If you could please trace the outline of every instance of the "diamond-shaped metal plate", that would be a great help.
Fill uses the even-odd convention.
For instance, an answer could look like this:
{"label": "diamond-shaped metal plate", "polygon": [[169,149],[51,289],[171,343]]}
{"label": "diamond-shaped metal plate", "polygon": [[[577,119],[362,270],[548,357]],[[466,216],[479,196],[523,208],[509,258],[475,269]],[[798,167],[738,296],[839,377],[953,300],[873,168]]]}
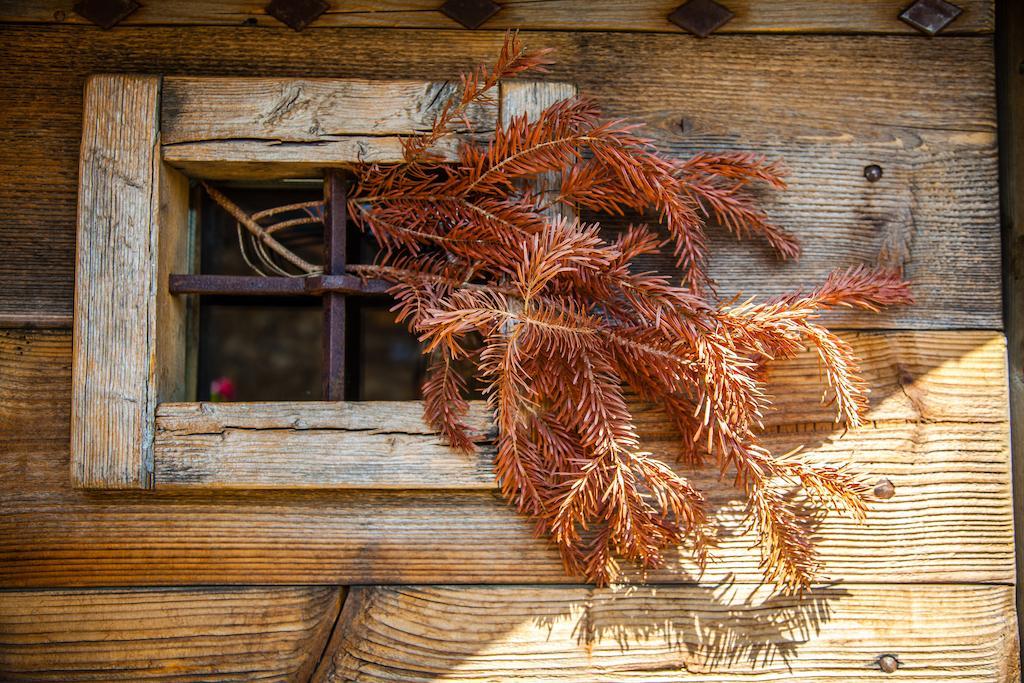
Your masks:
{"label": "diamond-shaped metal plate", "polygon": [[267,13],[296,31],[300,31],[314,21],[330,7],[325,0],[272,0],[265,8]]}
{"label": "diamond-shaped metal plate", "polygon": [[689,0],[669,15],[668,19],[685,30],[700,37],[706,37],[732,19],[734,15],[731,11],[713,0]]}
{"label": "diamond-shaped metal plate", "polygon": [[944,28],[962,13],[961,8],[945,0],[917,0],[899,15],[901,20],[929,36],[934,35]]}
{"label": "diamond-shaped metal plate", "polygon": [[477,29],[501,9],[501,5],[489,0],[447,0],[440,8],[442,13],[469,29]]}
{"label": "diamond-shaped metal plate", "polygon": [[105,29],[110,29],[131,14],[141,6],[134,0],[81,0],[72,7],[74,12],[93,23]]}

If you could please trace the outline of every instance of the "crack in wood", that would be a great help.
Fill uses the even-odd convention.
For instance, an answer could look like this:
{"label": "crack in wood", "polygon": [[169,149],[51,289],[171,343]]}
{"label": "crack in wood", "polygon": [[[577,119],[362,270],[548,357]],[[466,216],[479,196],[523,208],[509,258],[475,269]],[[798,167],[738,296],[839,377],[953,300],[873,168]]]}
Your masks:
{"label": "crack in wood", "polygon": [[331,626],[324,639],[323,644],[313,666],[311,668],[307,682],[312,683],[320,670],[333,642],[341,620],[341,616],[348,601],[349,591],[347,587],[339,585],[338,589],[341,593],[337,608],[332,621]]}

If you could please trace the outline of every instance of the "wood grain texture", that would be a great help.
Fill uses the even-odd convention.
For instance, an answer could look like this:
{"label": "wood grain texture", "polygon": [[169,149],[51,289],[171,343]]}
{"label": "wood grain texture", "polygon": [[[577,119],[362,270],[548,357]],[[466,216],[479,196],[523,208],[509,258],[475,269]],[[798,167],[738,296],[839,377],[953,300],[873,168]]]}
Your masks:
{"label": "wood grain texture", "polygon": [[[914,33],[912,29],[897,18],[907,3],[902,0],[860,0],[851,3],[840,0],[788,0],[782,1],[732,0],[727,5],[736,16],[717,33],[745,32]],[[529,30],[681,32],[666,17],[680,4],[679,0],[603,0],[594,3],[583,0],[513,0],[500,3],[503,8],[480,30],[503,30],[509,28]],[[336,0],[307,30],[328,27],[426,28],[439,29],[459,28],[455,22],[437,10],[438,0]],[[254,0],[190,0],[186,2],[148,2],[122,22],[121,26],[164,25],[168,24],[237,26],[250,24],[285,30],[282,24],[265,12],[265,4]],[[21,22],[89,23],[72,11],[73,0],[50,0],[46,2],[11,0],[0,6],[0,21]],[[957,3],[965,12],[941,35],[992,32],[994,21],[993,0],[961,0]]]}
{"label": "wood grain texture", "polygon": [[[737,244],[715,231],[712,271],[725,297],[737,291],[768,295],[820,281],[832,267],[879,261],[903,266],[915,285],[919,304],[879,316],[854,314],[831,319],[842,326],[877,328],[997,328],[1001,327],[992,45],[989,37],[948,37],[930,41],[914,37],[721,36],[705,41],[677,35],[558,33],[529,34],[528,45],[555,47],[558,60],[548,79],[579,84],[580,91],[597,98],[610,116],[636,116],[648,124],[662,149],[681,156],[701,150],[743,149],[783,158],[791,170],[789,191],[765,196],[772,217],[802,236],[806,255],[796,264],[778,264],[760,244]],[[59,320],[70,314],[77,145],[81,123],[81,88],[85,75],[94,71],[141,70],[180,75],[443,80],[478,62],[490,62],[501,43],[500,32],[328,29],[305,32],[162,27],[122,28],[106,33],[72,27],[7,26],[1,28],[7,68],[0,72],[0,173],[14,181],[0,185],[0,240],[7,256],[0,263],[0,319],[8,324]],[[873,162],[884,167],[883,180],[868,184],[862,169]]]}
{"label": "wood grain texture", "polygon": [[[487,447],[474,457],[456,453],[423,423],[421,402],[324,402],[316,403],[202,403],[162,404],[158,412],[155,471],[157,488],[230,488],[443,489],[489,489],[493,487],[492,450]],[[474,405],[473,423],[483,438],[490,428],[483,404]]]}
{"label": "wood grain texture", "polygon": [[[558,583],[569,582],[548,542],[532,537],[530,525],[492,491],[358,491],[90,492],[71,489],[67,479],[68,409],[70,341],[65,333],[9,332],[0,335],[0,397],[28,394],[26,401],[4,401],[0,419],[4,455],[0,462],[0,587],[22,587],[258,583]],[[916,424],[910,432],[902,422],[880,422],[859,458],[870,480],[885,476],[895,484],[896,496],[876,503],[867,525],[831,517],[819,528],[828,579],[874,582],[1013,582],[1012,524],[1005,422]],[[738,529],[742,500],[727,497],[712,501],[724,532],[721,559],[703,578],[710,583],[730,575],[739,582],[760,581],[756,555]],[[811,443],[835,453],[847,442],[828,424],[789,427],[775,444]],[[692,565],[673,559],[667,569],[650,577],[655,582],[695,581]],[[937,341],[928,348],[965,348],[951,339],[965,333],[923,333],[951,340],[946,344]],[[960,419],[967,420],[977,404],[963,399]],[[1002,383],[1003,369],[977,374]]]}
{"label": "wood grain texture", "polygon": [[[168,77],[164,83],[161,116],[161,137],[164,145],[213,140],[252,138],[283,142],[319,142],[334,136],[370,136],[409,135],[429,131],[444,102],[456,93],[457,85],[451,82],[391,81],[386,82],[348,79],[216,78]],[[465,122],[456,122],[456,130],[494,130],[498,108],[493,103],[470,107]]]}
{"label": "wood grain texture", "polygon": [[[1011,587],[946,585],[908,586],[857,584],[815,589],[800,597],[773,596],[763,588],[740,586],[635,587],[616,591],[561,587],[353,587],[322,665],[312,680],[316,683],[446,681],[672,682],[787,681],[983,681],[1009,683],[1018,681],[1016,626]],[[877,660],[883,654],[895,655],[900,665],[895,675],[881,672]]]}
{"label": "wood grain texture", "polygon": [[[492,467],[493,449],[490,443],[481,444],[480,452],[472,457],[453,451],[423,425],[420,403],[408,402],[389,410],[379,405],[378,412],[389,411],[380,428],[361,423],[346,427],[328,417],[317,427],[306,426],[306,416],[292,404],[237,404],[233,417],[243,413],[270,426],[258,428],[243,425],[249,420],[223,420],[213,410],[199,422],[217,422],[218,426],[161,431],[156,441],[156,485],[160,488],[180,487],[253,489],[282,488],[496,490]],[[764,443],[779,454],[806,443],[803,456],[833,463],[849,463],[882,476],[909,454],[924,460],[948,459],[940,454],[955,444],[964,460],[998,458],[990,445],[983,446],[984,456],[976,453],[972,443],[962,443],[961,435],[978,429],[949,423],[876,425],[847,432],[841,439],[827,424],[801,425],[800,430],[788,425],[767,432]],[[670,462],[681,447],[677,436],[666,432],[666,421],[660,411],[633,407],[643,447]],[[693,473],[680,469],[716,500],[732,495],[731,482],[718,480],[717,472]],[[1008,439],[1005,422],[980,426],[983,433]],[[188,404],[183,405],[168,417],[180,419]],[[217,404],[201,404],[200,409],[213,407]]]}
{"label": "wood grain texture", "polygon": [[87,84],[80,160],[74,331],[75,345],[72,395],[71,476],[76,485],[97,488],[145,488],[152,485],[152,448],[154,412],[157,404],[155,342],[157,327],[159,215],[161,189],[159,150],[159,76],[94,76]]}
{"label": "wood grain texture", "polygon": [[189,298],[170,295],[169,276],[173,273],[190,273],[197,253],[195,232],[196,227],[190,219],[190,183],[188,178],[165,164],[160,164],[158,171],[157,223],[156,278],[154,298],[155,332],[149,343],[155,349],[153,382],[158,401],[183,401],[189,398],[194,382],[189,379],[190,368],[195,363],[188,357],[198,351],[191,347],[190,329],[197,311],[190,307]]}
{"label": "wood grain texture", "polygon": [[[173,77],[165,79],[161,112],[162,158],[197,178],[268,178],[317,176],[323,167],[358,163],[393,163],[403,160],[401,137],[429,131],[434,119],[457,86],[453,82],[397,81],[372,81],[345,79],[258,79]],[[469,108],[466,121],[457,125],[457,133],[482,135],[496,128],[497,104],[486,104]],[[449,139],[435,151],[454,160],[457,144]]]}
{"label": "wood grain texture", "polygon": [[[163,404],[158,408],[155,447],[155,475],[157,487],[401,489],[490,489],[494,487],[489,440],[494,431],[483,404],[475,402],[468,423],[484,447],[476,458],[452,452],[423,422],[419,402],[355,402],[351,403],[211,403]],[[1007,416],[1005,387],[1001,379],[1005,350],[1001,335],[979,332],[952,334],[913,333],[851,334],[845,335],[864,363],[874,399],[867,419],[876,422],[896,420],[991,423],[994,430],[1002,430]],[[809,351],[796,359],[771,365],[771,392],[780,402],[765,422],[786,435],[768,440],[778,453],[791,449],[794,416],[799,416],[799,424],[827,422],[834,416],[820,400],[822,392],[816,355]],[[663,414],[652,405],[636,405],[633,412],[645,446],[671,458],[674,437]],[[883,443],[868,444],[875,429],[853,432],[835,444],[839,450],[813,451],[807,455],[855,463],[862,454],[884,450]],[[904,449],[913,427],[890,443],[894,449]],[[955,435],[954,426],[945,425],[942,430]],[[701,479],[702,488],[715,482]]]}
{"label": "wood grain texture", "polygon": [[[234,492],[187,494],[181,492],[90,495],[60,487],[60,473],[53,465],[67,462],[58,442],[22,437],[11,442],[3,468],[6,482],[18,481],[15,491],[4,491],[0,524],[0,585],[10,587],[260,583],[519,583],[564,583],[578,581],[564,574],[556,552],[547,541],[533,537],[529,523],[491,491],[346,491]],[[871,483],[883,476],[894,483],[896,496],[874,504],[865,524],[830,516],[815,529],[826,568],[822,580],[926,582],[1013,582],[1013,530],[1005,428],[951,428],[938,425],[894,433],[894,428],[880,428],[856,462]],[[721,541],[715,560],[701,576],[687,557],[670,555],[667,567],[648,576],[655,583],[715,582],[729,577],[739,582],[760,582],[759,558],[745,529],[742,497],[718,486],[709,505]],[[794,434],[788,444],[822,441],[835,454],[834,434],[827,431]],[[28,463],[37,471],[21,475]]]}
{"label": "wood grain texture", "polygon": [[515,118],[525,114],[530,121],[536,120],[540,113],[557,102],[573,97],[578,94],[577,87],[571,83],[562,83],[531,80],[510,80],[500,84],[500,110],[499,114],[501,125],[506,128]]}
{"label": "wood grain texture", "polygon": [[0,676],[5,681],[244,681],[265,680],[306,682],[316,666],[339,613],[345,589],[336,587],[283,587],[279,588],[226,588],[207,590],[162,589],[152,590],[57,591],[5,592],[0,600]]}

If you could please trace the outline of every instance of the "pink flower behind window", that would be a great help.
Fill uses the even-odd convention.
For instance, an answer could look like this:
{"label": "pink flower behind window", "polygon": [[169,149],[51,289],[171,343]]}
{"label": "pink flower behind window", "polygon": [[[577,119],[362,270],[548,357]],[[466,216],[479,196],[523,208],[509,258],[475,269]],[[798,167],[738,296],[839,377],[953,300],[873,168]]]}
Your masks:
{"label": "pink flower behind window", "polygon": [[236,393],[235,385],[232,379],[225,376],[223,376],[211,381],[210,388],[211,401],[216,402],[227,401],[231,401],[235,399]]}

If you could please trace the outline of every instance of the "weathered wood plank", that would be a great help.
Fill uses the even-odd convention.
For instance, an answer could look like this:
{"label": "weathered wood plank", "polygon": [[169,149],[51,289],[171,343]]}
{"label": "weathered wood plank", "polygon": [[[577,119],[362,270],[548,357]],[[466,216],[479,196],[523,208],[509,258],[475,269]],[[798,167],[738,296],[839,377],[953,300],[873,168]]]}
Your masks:
{"label": "weathered wood plank", "polygon": [[[163,404],[158,409],[155,448],[156,486],[161,487],[269,488],[490,489],[494,487],[490,448],[485,446],[477,457],[455,454],[423,422],[419,402],[366,402],[362,403],[247,403]],[[866,367],[874,395],[869,420],[936,420],[974,423],[990,421],[997,432],[1006,419],[1006,393],[999,372],[1005,353],[1001,335],[985,333],[939,334],[894,333],[847,335],[856,351],[867,360]],[[780,399],[780,407],[768,416],[767,424],[784,431],[767,439],[775,451],[784,453],[795,445],[792,430],[795,415],[801,423],[830,420],[831,412],[819,399],[822,393],[815,353],[809,351],[796,360],[773,364],[771,392]],[[907,440],[919,431],[909,426],[880,438],[877,429],[858,430],[820,450],[812,443],[809,454],[841,462],[855,462],[867,453],[883,452],[887,445],[900,452],[916,450]],[[672,433],[660,411],[649,405],[636,405],[633,410],[645,447],[670,458],[675,449]],[[485,445],[493,431],[484,405],[475,403],[468,422]],[[700,487],[715,486],[714,478],[701,477]],[[943,424],[941,432],[956,435],[957,427]],[[951,353],[950,341],[961,351]]]}
{"label": "weathered wood plank", "polygon": [[[405,159],[401,138],[427,131],[455,87],[452,82],[390,81],[364,81],[337,79],[274,79],[168,78],[164,81],[161,131],[163,159],[193,177],[212,179],[271,179],[319,176],[324,168],[358,163],[395,163]],[[471,107],[466,120],[455,125],[459,136],[485,136],[496,128],[499,106],[504,126],[515,113],[537,113],[557,101],[577,94],[573,84],[515,80],[503,86],[497,102]],[[433,151],[444,158],[457,159],[458,139],[444,139]]]}
{"label": "weathered wood plank", "polygon": [[[353,587],[323,662],[312,680],[317,683],[393,681],[479,681],[483,680],[584,682],[659,681],[798,681],[818,683],[827,680],[987,681],[1009,683],[1020,680],[1012,587],[947,585],[907,586],[859,584],[819,588],[799,597],[772,595],[763,588],[740,586],[637,587],[618,591],[555,587]],[[900,662],[896,674],[881,672],[877,660],[888,653]]]}
{"label": "weathered wood plank", "polygon": [[576,96],[578,92],[576,86],[570,83],[557,83],[533,80],[511,80],[501,84],[499,116],[502,128],[508,126],[514,118],[526,114],[529,120],[534,121],[540,113],[557,102]]}
{"label": "weathered wood plank", "polygon": [[152,483],[152,447],[154,414],[158,401],[185,399],[185,300],[168,294],[168,272],[188,272],[191,239],[188,212],[189,180],[160,161],[158,124],[160,78],[149,76],[95,76],[87,82],[85,125],[82,138],[77,239],[74,367],[72,393],[72,480],[79,486],[95,488],[149,487]]}
{"label": "weathered wood plank", "polygon": [[[568,583],[553,548],[532,536],[531,525],[490,491],[295,491],[98,493],[72,490],[67,479],[69,339],[59,333],[16,333],[1,334],[0,396],[28,395],[27,400],[4,402],[0,420],[4,456],[0,460],[0,586],[25,587],[253,583],[479,583]],[[819,528],[829,578],[850,581],[946,582],[951,581],[1013,583],[1012,523],[1005,422],[919,425],[893,450],[892,431],[905,428],[898,423],[880,423],[876,434],[884,452],[865,451],[857,458],[871,477],[887,477],[895,484],[896,496],[875,504],[867,525],[832,517]],[[703,576],[709,582],[731,575],[741,582],[761,580],[750,538],[736,534],[742,500],[727,498],[713,501],[724,534],[720,561]],[[841,448],[845,441],[828,425],[792,427],[789,444],[821,442],[821,448]],[[656,582],[693,581],[693,566],[673,560],[669,568],[651,577]],[[978,404],[964,397],[960,419],[968,420]],[[968,333],[943,333],[952,353],[960,346],[952,338]],[[1003,369],[985,373],[994,384],[1003,382]]]}
{"label": "weathered wood plank", "polygon": [[[308,177],[317,175],[323,167],[365,162],[395,163],[404,157],[400,138],[429,130],[438,112],[457,87],[453,82],[399,81],[372,81],[345,79],[217,78],[166,77],[161,112],[161,131],[164,159],[195,177],[216,178]],[[472,107],[456,130],[484,134],[495,129],[497,116],[496,102]],[[448,141],[435,151],[454,160],[456,143]]]}
{"label": "weathered wood plank", "polygon": [[[428,132],[446,100],[456,93],[457,85],[451,82],[395,81],[374,81],[347,79],[221,78],[168,77],[164,82],[161,116],[161,138],[164,145],[214,140],[257,139],[281,142],[320,142],[332,137],[406,135]],[[456,130],[494,131],[498,107],[492,103],[471,107],[464,122],[456,122]]]}
{"label": "weathered wood plank", "polygon": [[[699,149],[747,149],[783,158],[792,170],[790,191],[769,196],[771,216],[803,237],[805,254],[799,263],[778,265],[761,247],[716,238],[712,271],[723,293],[769,294],[818,281],[831,267],[880,260],[903,266],[917,286],[918,304],[883,315],[843,315],[841,325],[859,327],[1000,328],[999,250],[991,40],[975,38],[721,36],[707,42],[671,35],[541,33],[529,36],[529,45],[555,47],[560,61],[548,77],[576,84],[603,103],[609,116],[638,116],[651,125],[661,147],[681,156]],[[493,59],[502,39],[498,32],[436,32],[326,29],[321,31],[231,31],[209,28],[122,28],[106,33],[64,27],[3,27],[6,67],[0,74],[0,174],[13,180],[0,186],[0,240],[7,256],[0,264],[0,320],[10,325],[70,315],[77,142],[81,125],[81,87],[85,74],[101,70],[150,70],[177,75],[249,75],[314,77],[444,80],[475,63]],[[862,168],[872,162],[884,167],[882,181],[867,183]]]}
{"label": "weathered wood plank", "polygon": [[[859,0],[853,3],[836,0],[789,0],[767,3],[754,0],[731,0],[727,5],[737,16],[718,33],[748,32],[913,33],[913,29],[896,18],[908,3],[901,0]],[[604,0],[597,2],[582,0],[532,0],[528,2],[503,2],[501,11],[486,23],[483,29],[681,32],[667,20],[667,16],[680,4],[679,0]],[[437,0],[359,0],[355,2],[329,2],[330,8],[308,28],[337,27],[421,28],[446,29],[459,26],[439,11]],[[252,0],[191,0],[187,2],[147,3],[122,22],[122,26],[165,25],[169,24],[238,26],[253,24],[265,27],[283,28],[280,22],[266,14],[264,3]],[[45,3],[13,0],[0,7],[0,21],[21,22],[88,23],[72,11],[73,0],[50,0]],[[992,0],[960,0],[957,4],[965,11],[943,34],[991,33],[994,24]]]}
{"label": "weathered wood plank", "polygon": [[[256,488],[421,489],[493,489],[492,450],[486,447],[475,457],[454,452],[423,423],[421,402],[308,403],[164,404],[159,408],[155,449],[156,486],[161,489],[182,487],[251,489]],[[473,421],[482,436],[490,429],[483,404],[475,405]]]}
{"label": "weathered wood plank", "polygon": [[58,591],[5,592],[0,599],[0,676],[5,681],[135,681],[256,680],[307,681],[316,666],[336,620],[345,591],[341,587],[238,588],[203,590],[164,589],[148,590]]}
{"label": "weathered wood plank", "polygon": [[[582,579],[565,575],[556,552],[546,541],[533,537],[531,525],[491,492],[324,492],[254,493],[193,496],[134,493],[92,497],[66,492],[46,498],[34,495],[7,498],[0,531],[0,585],[13,588],[110,586],[334,583],[391,584],[395,583],[548,584],[580,583]],[[972,484],[994,466],[974,460],[958,465],[946,459],[940,464],[953,470],[933,487],[913,487],[916,502],[886,518],[877,512],[866,526],[831,520],[821,527],[822,580],[915,583],[940,582],[994,583],[1012,585],[1014,579],[1012,533],[1008,486]],[[723,545],[702,575],[687,558],[669,554],[667,567],[648,574],[647,581],[654,584],[733,580],[743,584],[763,582],[752,537],[722,534]],[[736,529],[743,517],[739,500],[718,517],[726,531]],[[15,456],[27,459],[26,449],[46,450],[48,443],[22,444]],[[922,502],[934,487],[947,492],[938,501]],[[992,503],[995,496],[1006,496],[1006,504]],[[901,480],[900,493],[912,491]],[[49,444],[56,457],[66,456]]]}
{"label": "weathered wood plank", "polygon": [[[383,403],[370,408],[388,413],[379,428],[361,422],[347,427],[329,418],[318,427],[305,427],[303,418],[277,422],[276,418],[297,412],[287,404],[237,404],[237,411],[252,412],[255,419],[272,425],[262,428],[243,427],[191,428],[159,432],[156,443],[156,485],[160,488],[231,488],[238,489],[283,488],[496,490],[492,466],[493,449],[485,443],[475,457],[454,452],[424,426],[419,403],[402,403],[389,410]],[[953,446],[964,460],[999,458],[997,445],[980,446],[983,456],[961,435],[975,432],[976,425],[892,423],[861,428],[845,433],[830,433],[830,424],[802,425],[800,430],[788,425],[765,435],[765,445],[778,454],[804,444],[803,456],[835,463],[849,463],[882,476],[909,456],[931,462]],[[671,462],[679,449],[678,436],[650,434],[668,429],[659,411],[633,408],[644,448]],[[729,482],[720,481],[716,472],[684,473],[714,499],[726,499],[732,494]],[[1005,422],[983,426],[983,433],[1007,437]],[[219,415],[204,415],[201,422],[217,422]],[[168,417],[179,418],[187,408],[181,407]]]}
{"label": "weathered wood plank", "polygon": [[158,217],[164,187],[179,187],[183,181],[169,184],[160,179],[159,138],[159,76],[95,76],[87,84],[85,100],[86,117],[82,135],[76,260],[74,377],[72,387],[71,476],[76,485],[87,487],[150,487],[152,480],[152,422],[157,402],[155,344],[157,325],[159,225]]}

